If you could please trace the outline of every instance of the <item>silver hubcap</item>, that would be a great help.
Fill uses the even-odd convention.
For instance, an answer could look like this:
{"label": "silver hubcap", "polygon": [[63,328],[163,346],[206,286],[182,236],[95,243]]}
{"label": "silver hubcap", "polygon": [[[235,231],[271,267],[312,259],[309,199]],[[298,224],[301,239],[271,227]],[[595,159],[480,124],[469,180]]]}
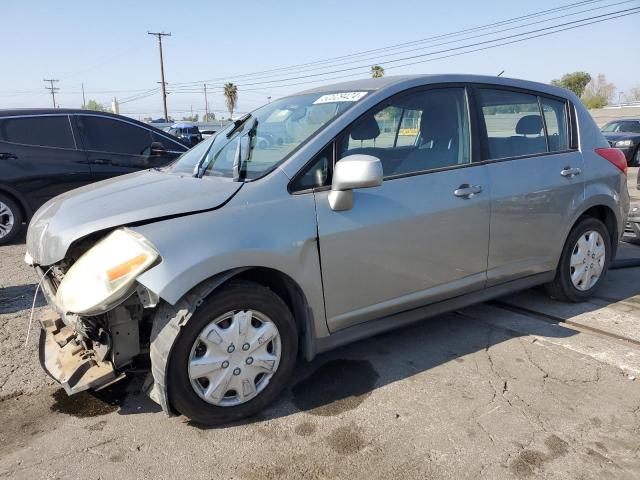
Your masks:
{"label": "silver hubcap", "polygon": [[217,406],[235,406],[246,402],[257,396],[266,387],[278,368],[281,355],[281,343],[277,327],[266,315],[254,310],[247,310],[226,313],[212,321],[201,331],[192,348],[189,359],[188,372],[192,387],[203,400]]}
{"label": "silver hubcap", "polygon": [[604,268],[606,257],[606,251],[604,242],[602,237],[597,231],[588,231],[579,238],[574,247],[572,252],[570,266],[570,271],[572,283],[578,290],[585,291],[590,289],[596,284],[600,277]]}
{"label": "silver hubcap", "polygon": [[13,228],[15,220],[13,212],[9,208],[6,204],[0,202],[0,238],[2,238],[9,234],[9,233]]}

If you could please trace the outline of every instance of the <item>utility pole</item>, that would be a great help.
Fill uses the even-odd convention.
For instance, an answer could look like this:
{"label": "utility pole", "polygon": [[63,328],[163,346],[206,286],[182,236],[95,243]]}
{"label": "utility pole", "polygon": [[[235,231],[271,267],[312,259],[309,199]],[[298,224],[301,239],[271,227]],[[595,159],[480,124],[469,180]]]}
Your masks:
{"label": "utility pole", "polygon": [[86,105],[85,94],[84,88],[84,84],[82,82],[82,101],[83,99],[82,108],[84,109]]}
{"label": "utility pole", "polygon": [[53,102],[53,107],[56,108],[55,93],[60,90],[59,89],[58,87],[54,87],[54,82],[58,82],[60,80],[56,79],[43,79],[44,82],[49,82],[51,86],[45,88],[49,90],[52,96]]}
{"label": "utility pole", "polygon": [[164,119],[168,124],[167,102],[166,95],[166,84],[164,74],[163,58],[162,41],[162,36],[171,36],[171,33],[157,32],[150,32],[146,32],[150,35],[154,35],[158,38],[159,46],[160,58],[161,80],[163,101]]}
{"label": "utility pole", "polygon": [[208,121],[209,112],[208,109],[207,90],[207,86],[205,82],[203,85],[204,89],[205,109],[205,118],[202,120],[207,121]]}

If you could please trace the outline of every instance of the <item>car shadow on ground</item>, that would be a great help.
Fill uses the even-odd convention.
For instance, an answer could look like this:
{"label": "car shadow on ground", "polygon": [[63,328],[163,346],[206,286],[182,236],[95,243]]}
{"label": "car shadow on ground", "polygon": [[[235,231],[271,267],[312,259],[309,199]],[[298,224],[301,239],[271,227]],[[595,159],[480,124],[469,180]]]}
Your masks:
{"label": "car shadow on ground", "polygon": [[[8,314],[15,313],[30,309],[33,304],[33,300],[36,288],[36,284],[28,284],[24,285],[12,286],[0,288],[0,314]],[[41,293],[35,301],[35,307],[39,307],[43,306],[47,303]]]}
{"label": "car shadow on ground", "polygon": [[[255,416],[241,421],[215,427],[208,427],[188,422],[196,428],[233,428],[237,426],[280,418],[300,412],[306,412],[314,416],[331,417],[359,407],[375,390],[432,369],[448,362],[464,362],[468,360],[467,355],[490,348],[495,345],[526,334],[495,327],[469,316],[466,312],[451,313],[431,318],[410,326],[349,345],[319,356],[310,363],[299,361],[290,386],[274,404]],[[530,333],[556,337],[568,337],[578,333],[573,329],[542,324],[539,330]]]}

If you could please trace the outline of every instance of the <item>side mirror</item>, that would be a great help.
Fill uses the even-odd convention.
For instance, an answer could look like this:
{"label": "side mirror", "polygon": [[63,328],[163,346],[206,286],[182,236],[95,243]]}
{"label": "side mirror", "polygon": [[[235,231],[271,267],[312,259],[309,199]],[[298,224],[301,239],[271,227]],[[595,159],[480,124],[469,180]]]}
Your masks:
{"label": "side mirror", "polygon": [[360,154],[356,154],[345,157],[337,162],[334,169],[331,191],[328,197],[330,207],[335,211],[341,211],[351,209],[353,205],[353,189],[366,188],[382,185],[383,175],[382,165],[379,159],[373,156]]}
{"label": "side mirror", "polygon": [[154,141],[153,143],[152,141],[150,148],[150,152],[152,156],[158,156],[163,155],[167,152],[164,146],[161,142]]}

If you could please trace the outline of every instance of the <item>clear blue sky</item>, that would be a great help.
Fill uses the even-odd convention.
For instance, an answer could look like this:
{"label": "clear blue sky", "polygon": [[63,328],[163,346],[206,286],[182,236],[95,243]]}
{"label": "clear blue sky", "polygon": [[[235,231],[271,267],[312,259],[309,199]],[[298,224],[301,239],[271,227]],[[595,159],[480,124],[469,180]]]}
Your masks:
{"label": "clear blue sky", "polygon": [[[0,77],[0,108],[50,106],[51,99],[44,87],[43,78],[60,78],[58,101],[62,107],[79,107],[83,101],[79,90],[84,82],[87,97],[109,105],[112,95],[122,99],[159,86],[159,63],[156,39],[146,34],[147,30],[172,32],[172,36],[164,41],[165,70],[170,92],[173,84],[217,78],[231,79],[235,75],[318,60],[448,33],[571,3],[571,0],[542,0],[533,3],[502,0],[483,2],[464,0],[445,2],[406,0],[394,2],[378,0],[348,2],[333,0],[318,2],[251,0],[240,2],[112,1],[106,2],[32,0],[27,2],[2,2],[2,73]],[[567,72],[583,70],[595,75],[602,72],[621,92],[640,85],[640,44],[637,39],[640,14],[494,49],[401,68],[385,65],[385,61],[353,61],[354,65],[379,63],[391,74],[449,72],[495,74],[504,69],[507,76],[547,82]],[[240,88],[238,111],[248,111],[266,102],[267,96],[277,97],[315,85],[335,82],[314,76],[315,84],[276,88],[268,83]],[[168,98],[170,115],[179,118],[193,106],[194,112],[204,112],[203,94],[173,91]],[[162,115],[161,95],[156,95],[123,104],[120,111],[135,117]],[[639,0],[557,21],[549,24],[640,6]],[[222,113],[225,109],[223,96],[219,88],[209,92],[210,109]],[[605,0],[579,9],[583,9],[615,3],[622,0]],[[255,82],[305,74],[284,74]],[[461,45],[457,43],[433,48],[438,49]],[[216,80],[210,84],[221,85],[224,81]],[[525,29],[542,28],[542,24]]]}

